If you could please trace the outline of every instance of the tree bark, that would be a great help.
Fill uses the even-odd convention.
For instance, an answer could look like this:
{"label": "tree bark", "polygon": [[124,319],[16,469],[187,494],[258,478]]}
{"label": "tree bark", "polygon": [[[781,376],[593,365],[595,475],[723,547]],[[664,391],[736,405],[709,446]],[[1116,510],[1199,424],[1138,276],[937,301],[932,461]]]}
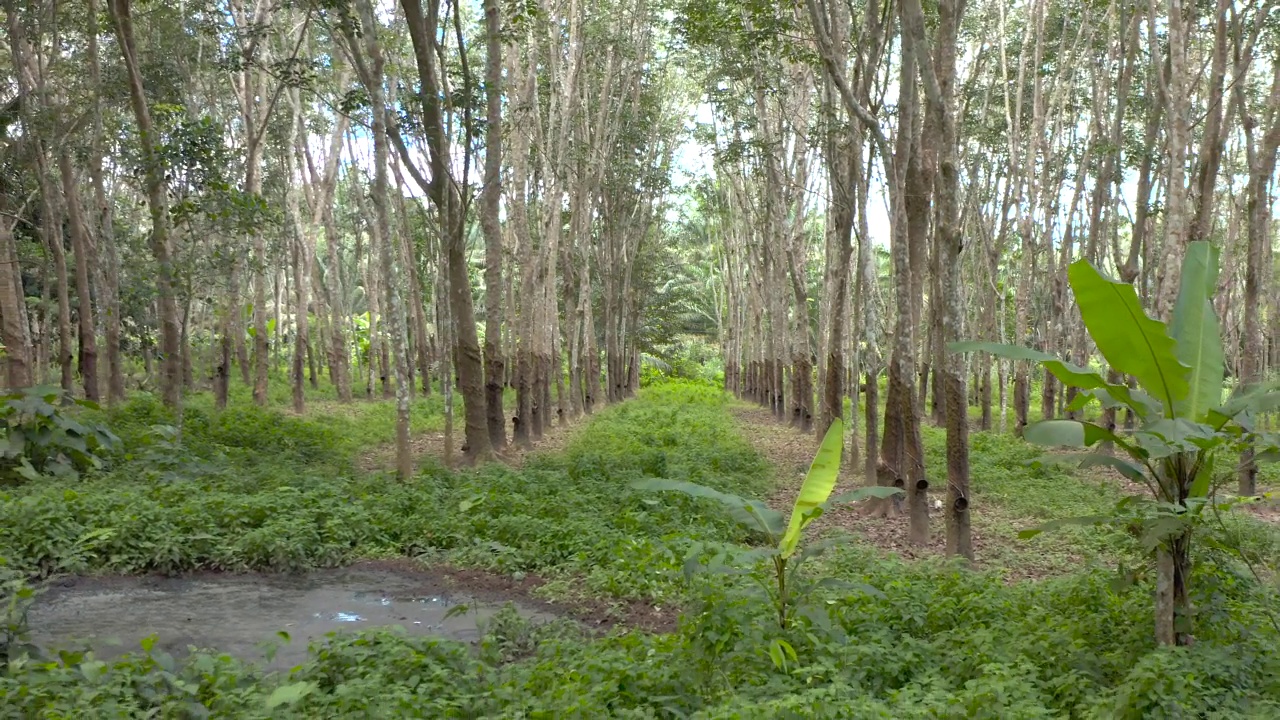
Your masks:
{"label": "tree bark", "polygon": [[502,276],[502,233],[499,218],[502,190],[502,37],[501,3],[497,0],[484,0],[486,51],[485,81],[486,113],[484,179],[481,201],[481,223],[485,241],[485,373],[486,418],[489,437],[494,448],[500,449],[506,446],[504,395],[505,358],[502,353],[501,335],[504,318]]}
{"label": "tree bark", "polygon": [[485,400],[483,363],[476,329],[466,254],[465,220],[459,188],[449,172],[450,152],[440,104],[440,82],[437,71],[439,0],[428,0],[425,13],[421,0],[400,0],[408,25],[421,90],[420,94],[431,167],[431,198],[442,220],[441,227],[446,236],[446,253],[450,286],[449,293],[456,333],[455,350],[459,387],[463,397],[465,416],[466,455],[471,462],[491,459],[493,451],[489,435]]}
{"label": "tree bark", "polygon": [[125,392],[121,354],[121,324],[118,288],[120,269],[116,248],[112,207],[106,193],[103,172],[103,143],[104,133],[102,112],[103,94],[98,44],[99,26],[99,9],[97,0],[88,0],[87,13],[88,28],[86,34],[88,46],[90,83],[93,91],[93,135],[90,148],[88,170],[93,187],[96,213],[97,249],[101,253],[98,308],[104,315],[108,393],[108,403],[116,404],[124,400]]}
{"label": "tree bark", "polygon": [[33,382],[29,342],[21,307],[25,301],[13,230],[15,222],[9,219],[9,215],[0,215],[0,339],[3,343],[6,387],[11,391],[31,386]]}
{"label": "tree bark", "polygon": [[156,149],[156,138],[135,46],[130,0],[109,0],[108,9],[123,58],[129,85],[131,106],[137,124],[144,168],[145,183],[152,225],[149,246],[158,267],[157,300],[160,328],[161,372],[160,386],[163,403],[176,410],[180,409],[182,384],[180,339],[181,335],[174,270],[173,251],[169,231],[168,205],[164,173]]}
{"label": "tree bark", "polygon": [[383,87],[384,75],[384,60],[375,29],[379,27],[370,0],[359,0],[358,7],[362,25],[369,30],[363,34],[369,67],[362,72],[370,98],[373,119],[374,157],[374,172],[371,196],[378,233],[381,237],[379,257],[385,294],[392,367],[395,377],[396,419],[396,464],[398,478],[406,481],[413,473],[413,459],[409,443],[410,404],[408,383],[405,318],[397,269],[397,252],[392,229],[388,199],[388,167],[389,155],[388,114]]}
{"label": "tree bark", "polygon": [[96,333],[90,286],[90,267],[95,263],[83,218],[79,196],[76,186],[69,151],[64,148],[59,154],[59,166],[76,264],[76,286],[78,307],[79,353],[79,367],[86,399],[97,403],[101,399],[98,377]]}
{"label": "tree bark", "polygon": [[[1273,76],[1267,109],[1267,123],[1260,147],[1254,136],[1258,121],[1249,111],[1240,84],[1235,87],[1243,121],[1249,178],[1246,190],[1247,236],[1243,305],[1243,352],[1241,357],[1240,382],[1245,386],[1263,380],[1265,345],[1261,324],[1260,312],[1270,249],[1269,230],[1270,220],[1270,197],[1268,186],[1275,172],[1280,141],[1280,63],[1273,63]],[[1247,448],[1242,458],[1238,479],[1238,494],[1249,498],[1257,494],[1257,466],[1252,448]]]}
{"label": "tree bark", "polygon": [[[942,389],[947,437],[948,508],[947,515],[947,553],[974,560],[970,533],[967,371],[963,354],[943,352],[942,345],[961,339],[964,308],[960,280],[961,255],[963,239],[960,223],[958,138],[953,108],[958,31],[965,0],[941,0],[938,5],[938,21],[933,48],[932,65],[922,60],[918,63],[930,111],[940,132],[936,136],[938,162],[934,251],[938,273],[940,332],[936,338],[941,362]],[[904,26],[909,28],[921,58],[928,56],[924,15],[919,0],[904,0]]]}

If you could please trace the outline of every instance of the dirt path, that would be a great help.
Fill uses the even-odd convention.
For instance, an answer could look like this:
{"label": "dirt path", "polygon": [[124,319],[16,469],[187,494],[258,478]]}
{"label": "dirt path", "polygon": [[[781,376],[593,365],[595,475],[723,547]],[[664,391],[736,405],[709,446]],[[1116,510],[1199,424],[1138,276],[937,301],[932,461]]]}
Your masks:
{"label": "dirt path", "polygon": [[[770,505],[784,512],[789,511],[818,446],[818,438],[811,434],[804,434],[777,421],[768,409],[746,404],[739,404],[732,408],[744,435],[774,467],[777,473],[775,489],[769,500]],[[908,541],[909,519],[904,513],[882,518],[868,514],[866,501],[834,508],[813,523],[813,529],[820,533],[843,530],[882,550],[895,553],[907,559],[943,555],[945,551],[945,535],[941,526],[942,520],[937,511],[933,511],[935,528],[928,546],[915,546]],[[852,490],[864,484],[859,469],[850,467],[846,457],[835,494]],[[981,557],[985,543],[984,534],[975,526],[973,540],[976,554]]]}

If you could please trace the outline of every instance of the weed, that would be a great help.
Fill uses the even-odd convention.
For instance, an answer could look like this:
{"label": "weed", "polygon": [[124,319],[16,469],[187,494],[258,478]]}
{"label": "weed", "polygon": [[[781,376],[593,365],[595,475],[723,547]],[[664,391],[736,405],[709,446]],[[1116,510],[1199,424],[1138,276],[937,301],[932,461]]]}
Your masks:
{"label": "weed", "polygon": [[[817,586],[784,628],[745,575],[700,573],[685,581],[682,563],[695,543],[726,548],[759,540],[715,504],[677,494],[659,498],[630,490],[630,483],[661,477],[751,498],[767,492],[768,467],[733,429],[723,394],[704,386],[661,384],[594,417],[564,454],[533,457],[519,470],[497,466],[460,474],[431,466],[407,483],[353,470],[358,443],[345,440],[347,419],[320,424],[256,409],[236,409],[260,435],[226,428],[194,402],[180,442],[190,455],[163,476],[141,472],[152,427],[174,422],[141,399],[109,414],[125,446],[109,471],[78,481],[43,479],[0,494],[0,556],[8,557],[14,583],[29,575],[67,572],[299,567],[340,563],[365,555],[425,555],[512,572],[539,572],[566,591],[679,604],[685,611],[674,633],[623,631],[594,637],[564,622],[540,627],[505,613],[488,622],[478,647],[384,630],[338,636],[313,646],[307,662],[273,675],[224,655],[197,653],[179,662],[148,645],[111,663],[80,653],[14,658],[0,669],[0,706],[11,716],[298,718],[372,717],[507,718],[1079,718],[1276,717],[1280,710],[1280,634],[1268,620],[1280,605],[1271,589],[1207,542],[1201,550],[1191,600],[1198,614],[1195,646],[1158,649],[1151,634],[1149,578],[1122,588],[1094,567],[1036,582],[1009,583],[1000,573],[968,570],[942,561],[903,562],[854,543],[838,544],[807,566],[806,574],[874,586],[882,593],[852,592],[836,583]],[[1024,523],[1112,504],[1118,489],[1086,481],[1051,464],[1030,467],[1035,452],[1007,436],[975,435],[975,493]],[[1032,547],[1068,554],[1093,548],[1103,559],[1141,558],[1126,535],[1085,527]],[[1259,555],[1274,547],[1274,537],[1252,522],[1224,523]],[[187,474],[187,460],[215,465],[212,471]]]}

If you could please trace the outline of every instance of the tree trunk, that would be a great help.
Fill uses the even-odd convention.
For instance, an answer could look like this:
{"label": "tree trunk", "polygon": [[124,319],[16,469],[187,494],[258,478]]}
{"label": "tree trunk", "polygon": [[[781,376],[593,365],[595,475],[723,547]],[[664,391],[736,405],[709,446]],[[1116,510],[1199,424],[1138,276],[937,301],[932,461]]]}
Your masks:
{"label": "tree trunk", "polygon": [[[1277,162],[1277,151],[1280,146],[1280,63],[1273,63],[1273,77],[1267,110],[1268,123],[1260,148],[1255,139],[1256,118],[1249,114],[1242,86],[1235,89],[1242,114],[1249,174],[1245,203],[1247,214],[1247,244],[1243,304],[1243,352],[1241,357],[1240,383],[1247,386],[1262,381],[1266,351],[1259,312],[1265,290],[1265,279],[1271,247],[1268,233],[1270,222],[1270,197],[1268,186],[1274,174]],[[1247,448],[1242,458],[1238,479],[1238,494],[1250,498],[1257,494],[1257,466],[1252,448]]]}
{"label": "tree trunk", "polygon": [[28,337],[21,309],[25,301],[13,230],[14,222],[6,215],[0,215],[0,288],[0,337],[5,349],[4,356],[6,388],[11,391],[32,386],[32,371]]}
{"label": "tree trunk", "polygon": [[[397,269],[397,252],[392,229],[388,199],[388,175],[389,143],[387,121],[387,110],[383,88],[384,62],[376,31],[363,33],[369,66],[363,73],[369,95],[373,119],[374,159],[374,175],[371,195],[377,231],[381,238],[379,254],[386,303],[392,368],[395,376],[396,420],[396,463],[398,478],[406,480],[413,474],[413,459],[409,444],[410,406],[407,365],[405,320]],[[370,0],[359,0],[358,5],[362,25],[369,29],[378,27]]]}
{"label": "tree trunk", "polygon": [[1185,180],[1187,149],[1190,138],[1190,106],[1191,98],[1187,51],[1189,30],[1182,0],[1168,0],[1167,13],[1169,68],[1167,87],[1162,85],[1168,121],[1167,143],[1169,156],[1166,205],[1165,238],[1162,253],[1163,261],[1159,280],[1160,290],[1156,299],[1156,317],[1168,320],[1172,311],[1178,288],[1181,261],[1189,238],[1188,196]]}
{"label": "tree trunk", "polygon": [[76,288],[78,305],[79,353],[79,367],[87,400],[98,402],[101,398],[98,381],[96,333],[90,286],[90,267],[96,263],[92,255],[73,173],[69,151],[65,147],[59,153],[59,166],[76,264]]}
{"label": "tree trunk", "polygon": [[180,338],[181,334],[174,272],[173,251],[169,234],[166,182],[155,144],[155,130],[151,117],[135,46],[130,4],[130,0],[109,0],[108,9],[122,54],[129,83],[131,104],[138,128],[145,174],[145,182],[152,225],[149,247],[160,271],[157,280],[157,301],[160,325],[161,377],[160,383],[163,402],[172,409],[180,410],[182,383]]}
{"label": "tree trunk", "polygon": [[88,169],[94,191],[96,214],[97,248],[106,267],[99,265],[99,310],[104,316],[108,389],[108,401],[112,404],[123,402],[125,395],[121,350],[121,325],[118,288],[120,267],[116,251],[112,206],[106,194],[103,173],[103,141],[104,133],[102,113],[103,97],[98,41],[99,29],[99,10],[97,0],[88,0],[86,16],[88,25],[86,36],[88,46],[90,82],[93,92],[93,135],[89,156]]}
{"label": "tree trunk", "polygon": [[297,414],[305,413],[305,399],[304,374],[309,343],[309,306],[308,291],[311,280],[311,269],[310,240],[306,238],[301,216],[298,193],[294,185],[295,179],[298,175],[297,146],[299,125],[302,121],[298,90],[294,88],[288,91],[292,97],[293,113],[291,121],[290,141],[286,149],[286,206],[292,243],[293,266],[295,343],[293,361],[293,408]]}
{"label": "tree trunk", "polygon": [[470,461],[487,460],[493,453],[488,431],[485,397],[483,363],[475,324],[470,282],[466,259],[465,221],[460,189],[449,173],[451,155],[440,106],[440,79],[437,75],[439,0],[428,0],[425,14],[421,0],[401,0],[410,33],[421,90],[420,95],[431,166],[431,198],[437,209],[446,238],[446,253],[450,285],[449,294],[456,334],[455,345],[459,387],[464,399],[466,452]]}
{"label": "tree trunk", "polygon": [[506,446],[505,413],[503,402],[505,363],[501,348],[501,333],[504,320],[502,276],[502,233],[499,218],[502,190],[502,30],[501,3],[497,0],[484,0],[486,50],[485,84],[486,106],[484,184],[481,200],[481,223],[485,241],[485,363],[485,394],[487,427],[490,440],[494,448],[500,449]]}
{"label": "tree trunk", "polygon": [[[936,136],[938,163],[934,257],[938,274],[938,330],[935,340],[938,350],[947,437],[948,508],[947,513],[947,552],[973,561],[973,552],[970,535],[967,371],[963,354],[942,352],[945,343],[961,340],[963,312],[960,272],[963,238],[960,223],[958,143],[956,120],[953,110],[958,31],[964,0],[941,0],[938,5],[938,19],[932,65],[922,59],[918,62],[931,114],[939,131]],[[925,48],[925,19],[919,0],[904,0],[903,19],[921,50]]]}
{"label": "tree trunk", "polygon": [[1185,535],[1168,541],[1169,547],[1160,547],[1156,553],[1157,574],[1155,626],[1157,643],[1168,646],[1189,644],[1190,639],[1188,628],[1191,612],[1187,585],[1191,568],[1189,552],[1190,537]]}
{"label": "tree trunk", "polygon": [[[331,313],[329,363],[339,402],[349,402],[352,398],[350,355],[346,326],[350,319],[347,312],[339,245],[341,241],[333,214],[334,199],[343,140],[347,130],[348,119],[345,115],[339,114],[329,145],[329,151],[325,159],[324,175],[320,179],[311,165],[308,147],[304,143],[313,182],[320,181],[323,189],[318,195],[318,207],[313,209],[313,213],[323,225],[328,265],[324,280],[328,306]],[[347,76],[345,72],[340,74],[339,79],[345,83]]]}

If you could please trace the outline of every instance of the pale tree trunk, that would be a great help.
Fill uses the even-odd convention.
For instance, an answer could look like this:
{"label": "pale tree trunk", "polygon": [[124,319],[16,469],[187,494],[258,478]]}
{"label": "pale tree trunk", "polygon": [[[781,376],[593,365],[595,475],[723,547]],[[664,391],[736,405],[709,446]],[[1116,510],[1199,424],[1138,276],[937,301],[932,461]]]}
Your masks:
{"label": "pale tree trunk", "polygon": [[43,161],[43,150],[37,142],[37,166],[41,179],[40,183],[44,199],[43,206],[45,242],[52,254],[54,262],[54,277],[56,281],[58,353],[57,357],[60,373],[60,386],[67,393],[72,392],[74,386],[72,336],[70,312],[69,283],[63,234],[61,224],[61,208],[57,207],[54,186],[47,176],[48,169]]}
{"label": "pale tree trunk", "polygon": [[69,151],[64,148],[59,154],[59,166],[76,264],[76,287],[78,304],[79,354],[79,367],[87,400],[98,402],[101,398],[98,381],[96,333],[90,286],[90,267],[95,263],[83,218],[79,195],[77,190]]}
{"label": "pale tree trunk", "polygon": [[[252,276],[253,307],[252,312],[254,331],[253,337],[252,374],[253,379],[252,396],[256,405],[265,406],[268,401],[269,368],[270,364],[267,301],[267,252],[264,232],[254,230],[252,237],[252,256],[255,261]],[[261,161],[261,153],[250,147],[246,176],[246,189],[252,195],[261,195],[261,174],[258,167]]]}
{"label": "pale tree trunk", "polygon": [[[519,271],[519,309],[515,323],[516,357],[515,382],[517,397],[516,415],[513,420],[513,438],[516,443],[526,447],[532,442],[532,371],[533,295],[535,268],[526,192],[529,179],[528,161],[530,145],[529,135],[535,78],[532,68],[521,63],[518,52],[508,54],[508,76],[513,79],[512,92],[513,121],[518,118],[519,125],[513,124],[511,161],[512,185],[508,196]],[[510,310],[516,314],[516,307],[512,306]]]}
{"label": "pale tree trunk", "polygon": [[[1246,140],[1246,151],[1249,174],[1245,203],[1247,214],[1247,244],[1243,304],[1243,352],[1241,358],[1240,381],[1243,386],[1260,382],[1263,378],[1265,346],[1259,309],[1266,291],[1266,259],[1272,250],[1269,239],[1270,213],[1270,197],[1268,186],[1275,172],[1277,161],[1277,150],[1280,146],[1280,63],[1272,62],[1273,76],[1266,112],[1263,138],[1260,146],[1255,136],[1258,121],[1249,111],[1241,84],[1235,87]],[[1247,448],[1242,459],[1238,480],[1238,494],[1248,497],[1257,495],[1257,466],[1252,448]]]}
{"label": "pale tree trunk", "polygon": [[[364,379],[364,393],[367,398],[373,398],[375,385],[381,382],[385,387],[388,383],[387,370],[383,361],[383,340],[381,326],[383,318],[379,278],[374,266],[383,239],[375,220],[369,220],[373,215],[369,212],[364,188],[358,185],[354,193],[358,217],[365,219],[368,236],[367,259],[362,268],[360,249],[357,243],[356,264],[357,272],[363,271],[363,282],[368,313],[367,331],[368,335],[367,374]],[[352,158],[356,157],[353,147],[349,148]],[[353,143],[350,136],[347,143]],[[361,232],[357,226],[357,236]]]}
{"label": "pale tree trunk", "polygon": [[[1168,118],[1168,168],[1165,231],[1162,273],[1156,303],[1156,316],[1167,321],[1171,314],[1179,282],[1180,265],[1189,236],[1189,225],[1185,165],[1190,132],[1190,82],[1187,53],[1189,25],[1181,0],[1169,0],[1167,20],[1169,57],[1168,81],[1159,85]],[[1157,571],[1156,590],[1156,639],[1162,645],[1185,644],[1185,633],[1178,628],[1180,618],[1190,611],[1187,584],[1189,568],[1189,535],[1184,534],[1164,540],[1156,550]],[[1164,483],[1177,484],[1177,477],[1166,478]],[[1180,503],[1185,497],[1165,498]]]}
{"label": "pale tree trunk", "polygon": [[501,3],[497,0],[484,0],[486,51],[485,81],[486,103],[484,183],[481,200],[481,223],[485,241],[485,309],[486,313],[484,346],[486,415],[489,438],[494,448],[500,449],[506,446],[505,413],[503,402],[505,359],[502,353],[501,336],[504,319],[502,276],[502,232],[499,219],[502,190],[502,30]]}
{"label": "pale tree trunk", "polygon": [[[348,130],[348,117],[339,113],[329,143],[328,153],[324,158],[323,176],[319,174],[313,161],[309,144],[303,139],[301,145],[311,183],[319,186],[319,191],[314,194],[315,204],[311,209],[313,226],[322,224],[328,265],[323,282],[326,303],[330,314],[328,364],[339,401],[348,403],[352,398],[350,352],[347,337],[347,326],[350,321],[347,311],[339,248],[341,239],[333,213],[338,171],[341,159],[343,140]],[[345,86],[349,75],[344,67],[338,73],[338,86]]]}
{"label": "pale tree trunk", "polygon": [[[831,221],[826,234],[828,267],[825,279],[825,294],[829,302],[825,328],[825,375],[822,386],[821,415],[816,429],[819,436],[824,435],[831,423],[843,416],[844,383],[846,367],[844,330],[846,325],[845,310],[849,293],[849,276],[854,247],[852,241],[855,209],[858,199],[862,138],[860,134],[837,128],[835,81],[828,70],[823,102],[827,115],[828,130],[825,147],[828,170],[829,202]],[[846,8],[840,3],[827,6],[824,2],[811,21],[821,24],[824,37],[837,37],[843,40],[828,49],[833,63],[843,66],[848,62],[848,48],[843,38],[850,37],[850,22]],[[854,434],[853,445],[857,447],[856,424],[858,392],[853,391]]]}
{"label": "pale tree trunk", "polygon": [[[894,340],[888,371],[888,382],[880,464],[876,471],[881,483],[905,489],[911,506],[911,541],[920,545],[928,541],[927,505],[918,500],[927,490],[927,481],[924,476],[919,412],[915,396],[916,366],[916,333],[919,297],[916,293],[916,266],[922,259],[914,246],[913,236],[919,235],[923,211],[927,211],[927,199],[920,182],[919,153],[914,140],[918,102],[916,93],[918,56],[908,36],[904,34],[902,40],[902,56],[899,85],[899,126],[896,140],[895,165],[900,169],[904,192],[901,213],[891,241],[891,252],[895,281],[896,306]],[[881,505],[885,512],[891,512],[898,506],[896,501]]]}
{"label": "pale tree trunk", "polygon": [[[437,209],[444,235],[450,287],[449,294],[456,334],[455,344],[459,387],[463,396],[465,416],[466,456],[471,462],[492,458],[493,448],[489,438],[485,402],[483,363],[475,324],[470,282],[466,260],[465,216],[460,190],[449,171],[451,153],[440,104],[440,78],[437,73],[439,0],[427,0],[425,13],[421,0],[401,0],[413,46],[415,62],[421,89],[424,125],[431,165],[431,198]],[[464,148],[469,158],[470,148]]]}
{"label": "pale tree trunk", "polygon": [[903,60],[900,110],[899,149],[903,154],[897,164],[902,168],[903,194],[903,221],[899,241],[904,245],[894,262],[896,282],[900,285],[895,347],[891,361],[883,443],[891,452],[883,452],[893,481],[906,490],[911,543],[926,545],[930,538],[928,498],[929,483],[925,475],[921,420],[922,409],[916,396],[917,356],[915,328],[919,327],[922,318],[923,286],[932,185],[925,160],[924,131],[933,123],[919,115],[917,80],[920,65],[929,59],[909,34],[902,34]]}
{"label": "pale tree trunk", "polygon": [[[930,111],[939,130],[936,140],[938,171],[936,179],[935,265],[939,272],[941,334],[934,340],[940,344],[961,340],[963,315],[960,270],[963,239],[960,222],[958,138],[954,106],[957,41],[964,0],[942,0],[938,5],[938,22],[933,47],[932,65],[923,59],[929,55],[925,39],[924,15],[919,0],[905,0],[902,19],[912,35],[921,59],[918,64]],[[947,553],[973,560],[969,511],[969,457],[968,453],[967,378],[964,356],[958,353],[945,353],[939,346],[939,354],[944,360],[941,368],[947,439],[948,508],[946,513]]]}
{"label": "pale tree trunk", "polygon": [[[1224,82],[1227,65],[1228,33],[1227,14],[1233,3],[1229,0],[1218,0],[1215,16],[1215,38],[1209,77],[1209,94],[1200,147],[1197,157],[1190,202],[1193,215],[1189,223],[1187,241],[1192,242],[1209,239],[1215,207],[1216,185],[1228,128],[1231,119],[1229,111],[1224,121]],[[1241,73],[1234,80],[1233,85],[1244,80]],[[1231,111],[1235,111],[1233,101]]]}
{"label": "pale tree trunk", "polygon": [[157,300],[160,330],[161,370],[160,386],[163,403],[176,410],[180,410],[182,383],[180,338],[181,334],[174,271],[173,250],[170,239],[166,182],[156,151],[154,130],[135,46],[130,0],[109,0],[108,9],[123,58],[130,89],[130,101],[138,129],[145,173],[145,183],[151,219],[150,248],[158,267]]}
{"label": "pale tree trunk", "polygon": [[397,474],[402,481],[412,476],[414,466],[409,441],[410,405],[407,365],[405,315],[400,293],[396,259],[398,255],[392,229],[388,199],[388,179],[389,143],[385,97],[383,88],[384,62],[377,35],[372,29],[379,27],[369,0],[359,0],[358,5],[362,25],[370,30],[363,34],[368,64],[361,72],[369,94],[373,119],[372,128],[374,143],[374,172],[371,196],[377,232],[380,236],[379,257],[387,311],[387,320],[392,367],[395,377],[395,393],[397,414],[395,447]]}
{"label": "pale tree trunk", "polygon": [[88,30],[86,34],[88,46],[90,83],[93,93],[93,136],[90,148],[88,169],[93,187],[96,213],[97,248],[101,254],[99,293],[99,308],[104,316],[107,372],[108,378],[108,401],[113,404],[123,402],[125,395],[121,350],[121,325],[118,287],[120,266],[116,250],[112,205],[106,193],[103,172],[103,149],[102,86],[98,43],[99,25],[99,10],[97,0],[88,0],[87,15]]}
{"label": "pale tree trunk", "polygon": [[[407,269],[407,279],[409,287],[409,300],[412,310],[409,320],[412,324],[410,356],[417,359],[424,396],[429,396],[431,392],[430,354],[428,342],[425,301],[419,259],[414,246],[405,195],[405,182],[398,162],[392,163],[396,185],[395,202],[400,221],[402,237],[397,249],[401,254],[401,262]],[[410,363],[409,383],[411,397],[414,393],[414,384],[412,374],[412,363]],[[420,211],[421,206],[415,205]]]}
{"label": "pale tree trunk", "polygon": [[[9,31],[11,57],[17,81],[17,99],[23,139],[33,162],[40,202],[40,228],[31,227],[38,232],[53,260],[57,307],[56,322],[58,341],[57,361],[60,372],[60,386],[66,392],[71,392],[74,384],[69,289],[60,209],[57,204],[57,189],[51,179],[44,137],[37,121],[39,114],[50,110],[45,83],[46,65],[41,60],[31,40],[25,36],[20,11],[11,0],[5,3]],[[49,288],[46,278],[45,291]]]}
{"label": "pale tree trunk", "polygon": [[8,214],[0,214],[0,340],[4,344],[5,383],[9,391],[32,386],[32,370],[28,336],[21,307],[25,301],[13,232],[15,223]]}
{"label": "pale tree trunk", "polygon": [[303,228],[298,194],[295,184],[300,181],[296,150],[299,126],[302,121],[299,91],[295,88],[290,90],[293,113],[291,121],[290,141],[285,151],[286,159],[286,207],[292,242],[293,266],[295,341],[293,361],[293,406],[295,413],[305,413],[305,397],[304,374],[309,343],[308,310],[309,304],[308,291],[311,280],[311,264],[310,241],[307,237],[307,228]]}
{"label": "pale tree trunk", "polygon": [[1167,81],[1158,83],[1168,119],[1167,154],[1169,159],[1166,197],[1165,233],[1159,292],[1156,299],[1156,316],[1167,320],[1171,314],[1179,283],[1180,266],[1190,234],[1190,223],[1185,172],[1188,144],[1190,140],[1191,82],[1188,61],[1189,26],[1182,0],[1168,0],[1166,21],[1168,34],[1169,71]]}
{"label": "pale tree trunk", "polygon": [[[1032,7],[1032,19],[1026,25],[1016,84],[1018,89],[1010,152],[1013,164],[1012,181],[1015,185],[1015,203],[1019,218],[1018,223],[1021,248],[1021,260],[1015,298],[1015,328],[1013,342],[1021,345],[1029,342],[1032,285],[1034,281],[1037,251],[1034,233],[1037,185],[1034,181],[1035,167],[1043,140],[1045,119],[1042,74],[1039,70],[1044,51],[1045,0],[1034,0]],[[1015,431],[1020,435],[1029,422],[1031,385],[1028,363],[1019,361],[1015,365],[1014,390]],[[1027,72],[1026,51],[1033,46],[1034,50],[1030,66],[1033,70],[1032,107],[1032,128],[1024,149],[1018,140],[1017,129],[1021,124],[1024,80]]]}
{"label": "pale tree trunk", "polygon": [[451,306],[449,302],[449,282],[448,273],[443,271],[447,262],[443,249],[444,241],[442,236],[435,255],[437,272],[436,276],[435,295],[439,300],[434,304],[436,313],[436,324],[441,350],[440,356],[440,371],[444,416],[444,464],[452,467],[454,451],[454,387],[455,383],[451,349],[454,343],[452,332],[454,324],[450,316]]}

